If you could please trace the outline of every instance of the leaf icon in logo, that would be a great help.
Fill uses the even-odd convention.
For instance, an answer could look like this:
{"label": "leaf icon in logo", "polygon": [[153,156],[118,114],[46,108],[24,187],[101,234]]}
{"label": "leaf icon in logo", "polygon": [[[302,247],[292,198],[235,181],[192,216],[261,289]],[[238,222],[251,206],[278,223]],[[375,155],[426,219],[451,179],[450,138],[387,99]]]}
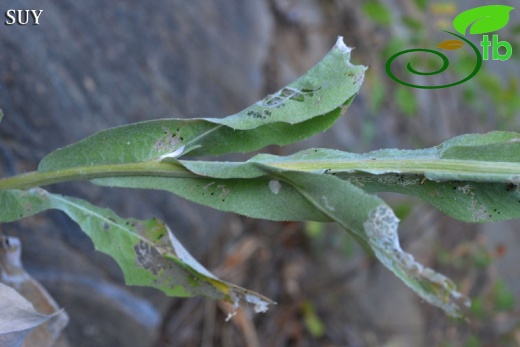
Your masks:
{"label": "leaf icon in logo", "polygon": [[510,6],[500,5],[488,5],[484,6],[478,7],[462,12],[454,19],[453,23],[454,29],[463,35],[465,35],[467,28],[470,27],[470,34],[484,34],[498,30],[507,25],[510,17],[510,12],[515,8]]}
{"label": "leaf icon in logo", "polygon": [[443,49],[446,50],[456,50],[461,48],[464,44],[465,43],[459,40],[447,40],[438,44],[437,48]]}

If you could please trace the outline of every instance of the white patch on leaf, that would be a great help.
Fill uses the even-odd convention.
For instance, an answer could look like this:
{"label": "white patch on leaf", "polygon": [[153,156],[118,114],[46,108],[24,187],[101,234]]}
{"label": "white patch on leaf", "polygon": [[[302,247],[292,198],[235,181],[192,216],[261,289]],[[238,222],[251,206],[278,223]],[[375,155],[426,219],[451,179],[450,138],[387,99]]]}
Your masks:
{"label": "white patch on leaf", "polygon": [[230,295],[233,304],[231,313],[229,312],[225,320],[228,321],[237,314],[237,311],[240,306],[240,301],[241,299],[248,303],[253,304],[255,308],[253,308],[255,313],[264,313],[268,311],[268,305],[271,304],[276,304],[276,303],[266,298],[264,298],[255,293],[255,294],[234,290],[238,288],[232,288],[233,290]]}
{"label": "white patch on leaf", "polygon": [[338,36],[336,43],[336,47],[342,51],[342,53],[349,54],[352,50],[352,48],[347,46],[344,42],[343,36]]}
{"label": "white patch on leaf", "polygon": [[270,190],[275,194],[278,194],[281,189],[282,185],[281,185],[280,181],[276,180],[270,180],[268,185]]}
{"label": "white patch on leaf", "polygon": [[183,153],[185,149],[185,145],[182,145],[174,151],[160,156],[159,159],[159,161],[161,161],[168,158],[175,158],[179,157]]}
{"label": "white patch on leaf", "polygon": [[269,303],[268,302],[263,300],[257,296],[249,294],[246,294],[245,297],[246,302],[250,303],[255,305],[254,308],[255,313],[263,313],[267,311]]}
{"label": "white patch on leaf", "polygon": [[335,211],[335,207],[331,205],[330,204],[327,197],[326,196],[322,196],[323,204],[324,202],[325,208],[326,208],[331,211]]}

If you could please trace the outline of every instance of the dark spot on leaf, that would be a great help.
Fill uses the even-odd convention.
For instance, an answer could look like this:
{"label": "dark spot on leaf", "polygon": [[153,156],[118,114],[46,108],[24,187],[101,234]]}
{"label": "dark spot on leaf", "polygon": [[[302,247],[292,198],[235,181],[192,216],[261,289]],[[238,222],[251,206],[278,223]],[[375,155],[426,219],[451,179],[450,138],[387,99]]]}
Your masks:
{"label": "dark spot on leaf", "polygon": [[108,230],[109,228],[109,224],[105,222],[103,225],[104,230]]}
{"label": "dark spot on leaf", "polygon": [[506,191],[511,192],[509,191],[516,190],[517,186],[515,184],[511,183],[510,183],[506,185]]}
{"label": "dark spot on leaf", "polygon": [[141,240],[140,240],[138,244],[134,246],[134,250],[136,255],[136,261],[139,266],[145,269],[150,270],[155,276],[162,270],[162,266],[160,264],[160,253],[153,247],[149,244]]}

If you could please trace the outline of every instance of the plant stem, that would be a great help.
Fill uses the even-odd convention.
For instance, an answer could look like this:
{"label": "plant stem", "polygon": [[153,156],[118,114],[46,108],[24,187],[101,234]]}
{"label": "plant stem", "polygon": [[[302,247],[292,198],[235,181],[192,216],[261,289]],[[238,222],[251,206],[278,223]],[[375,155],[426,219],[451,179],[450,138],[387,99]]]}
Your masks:
{"label": "plant stem", "polygon": [[[510,162],[498,162],[463,160],[437,159],[412,159],[408,160],[392,159],[365,159],[361,160],[331,160],[260,162],[264,165],[286,170],[313,172],[341,173],[350,174],[357,173],[380,174],[397,173],[407,175],[423,175],[429,179],[441,181],[452,180],[462,181],[520,183],[520,163]],[[142,176],[157,177],[196,178],[201,176],[191,172],[178,163],[149,161],[147,162],[123,164],[111,164],[63,169],[43,172],[36,171],[2,179],[0,179],[0,189],[27,189],[56,183],[79,180],[88,180],[97,178]]]}
{"label": "plant stem", "polygon": [[5,189],[28,189],[63,182],[81,180],[88,180],[98,178],[118,177],[141,176],[170,177],[194,177],[195,175],[176,163],[162,162],[152,162],[133,163],[127,164],[112,164],[83,167],[79,167],[42,172],[36,171],[18,175],[11,177],[0,179],[0,190]]}

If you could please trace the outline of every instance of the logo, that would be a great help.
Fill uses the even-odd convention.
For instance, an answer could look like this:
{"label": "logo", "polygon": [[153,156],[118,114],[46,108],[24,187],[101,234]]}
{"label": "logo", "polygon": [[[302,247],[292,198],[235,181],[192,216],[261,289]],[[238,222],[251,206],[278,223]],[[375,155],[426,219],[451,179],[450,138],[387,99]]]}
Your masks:
{"label": "logo", "polygon": [[[402,80],[395,76],[391,69],[392,62],[400,56],[409,53],[420,52],[434,54],[442,60],[442,66],[435,71],[425,72],[415,69],[409,61],[406,68],[412,74],[423,76],[429,76],[439,74],[445,71],[449,66],[449,61],[447,56],[439,51],[425,48],[419,48],[404,50],[393,55],[387,60],[385,68],[388,75],[396,82],[409,87],[424,89],[435,89],[451,87],[466,82],[475,76],[479,71],[484,60],[490,59],[504,61],[509,59],[512,55],[513,50],[511,44],[506,41],[500,41],[498,35],[494,34],[490,37],[489,33],[494,32],[503,28],[508,24],[510,17],[510,13],[514,8],[509,6],[501,5],[488,5],[471,9],[463,12],[456,16],[452,23],[454,28],[457,33],[450,31],[442,30],[455,38],[440,43],[436,48],[449,51],[457,50],[461,48],[466,44],[472,48],[476,58],[476,63],[474,69],[464,78],[458,81],[444,85],[435,86],[417,85]],[[468,30],[470,35],[483,35],[480,44],[482,51],[465,37]]]}

